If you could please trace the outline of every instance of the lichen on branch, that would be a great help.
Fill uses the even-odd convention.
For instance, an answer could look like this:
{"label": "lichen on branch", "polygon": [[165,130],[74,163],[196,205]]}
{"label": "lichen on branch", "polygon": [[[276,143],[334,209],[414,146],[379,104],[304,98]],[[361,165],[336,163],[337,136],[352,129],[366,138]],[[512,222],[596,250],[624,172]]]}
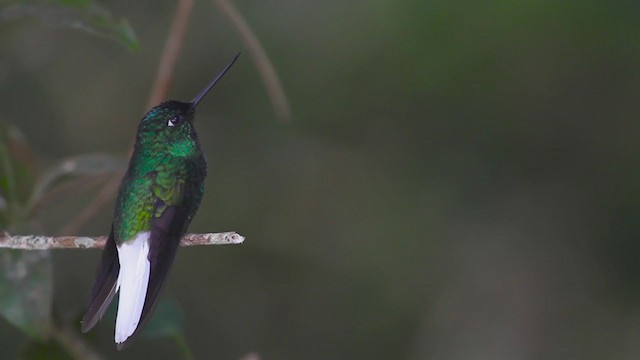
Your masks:
{"label": "lichen on branch", "polygon": [[[68,249],[80,249],[103,248],[107,240],[107,236],[90,237],[78,236],[59,236],[55,237],[39,235],[11,235],[6,232],[0,233],[0,248],[4,248],[29,250]],[[186,234],[181,240],[180,245],[184,247],[189,246],[238,244],[243,243],[245,238],[241,235],[235,232],[224,232],[220,233]]]}

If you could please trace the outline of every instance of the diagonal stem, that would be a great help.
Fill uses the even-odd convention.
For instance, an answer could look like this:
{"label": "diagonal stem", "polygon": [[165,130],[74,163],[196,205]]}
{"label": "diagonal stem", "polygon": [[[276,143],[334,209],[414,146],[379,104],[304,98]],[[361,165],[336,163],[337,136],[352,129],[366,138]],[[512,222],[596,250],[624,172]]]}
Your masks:
{"label": "diagonal stem", "polygon": [[107,204],[113,199],[123,175],[123,171],[118,171],[111,175],[106,183],[99,191],[89,204],[75,217],[67,223],[61,231],[61,233],[75,233],[89,220]]}
{"label": "diagonal stem", "polygon": [[91,360],[102,360],[103,358],[80,337],[72,329],[65,327],[53,329],[52,334],[55,339],[65,348],[74,359]]}
{"label": "diagonal stem", "polygon": [[156,75],[154,86],[148,101],[147,108],[154,106],[165,100],[172,81],[175,68],[178,58],[181,53],[194,2],[193,0],[179,0],[175,16],[168,35]]}
{"label": "diagonal stem", "polygon": [[213,0],[220,10],[229,20],[239,33],[244,43],[247,48],[254,63],[263,80],[266,89],[277,116],[281,122],[290,122],[291,118],[291,111],[290,106],[282,85],[273,65],[257,37],[245,19],[229,0]]}

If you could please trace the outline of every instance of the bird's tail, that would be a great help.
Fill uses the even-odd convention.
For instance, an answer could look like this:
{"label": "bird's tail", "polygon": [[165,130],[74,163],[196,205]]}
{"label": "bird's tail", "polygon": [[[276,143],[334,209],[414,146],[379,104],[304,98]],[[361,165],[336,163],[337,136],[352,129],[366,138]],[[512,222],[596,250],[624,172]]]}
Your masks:
{"label": "bird's tail", "polygon": [[139,324],[147,292],[150,273],[150,262],[148,258],[149,252],[149,240],[150,232],[144,232],[137,235],[134,240],[122,244],[117,247],[120,266],[120,270],[117,281],[116,291],[120,290],[115,332],[115,342],[118,344],[124,343],[135,331]]}

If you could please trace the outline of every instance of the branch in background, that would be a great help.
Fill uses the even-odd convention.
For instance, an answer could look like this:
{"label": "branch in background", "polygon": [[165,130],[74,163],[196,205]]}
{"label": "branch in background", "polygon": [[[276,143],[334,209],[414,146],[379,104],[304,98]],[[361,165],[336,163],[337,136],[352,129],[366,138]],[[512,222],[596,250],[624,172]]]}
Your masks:
{"label": "branch in background", "polygon": [[92,188],[96,188],[105,180],[105,176],[101,175],[94,175],[96,176],[82,177],[76,179],[70,180],[63,184],[47,192],[33,203],[30,210],[31,214],[37,213],[42,208],[50,204],[71,193],[80,193],[88,190]]}
{"label": "branch in background", "polygon": [[178,58],[181,53],[188,25],[194,2],[193,0],[179,0],[178,5],[173,22],[166,41],[157,72],[155,83],[148,102],[147,108],[154,106],[165,100],[172,81],[176,63]]}
{"label": "branch in background", "polygon": [[[152,89],[147,108],[154,106],[166,99],[178,58],[181,52],[194,2],[193,0],[179,0],[178,4],[172,25],[168,34],[158,68],[154,85]],[[89,220],[114,198],[119,184],[124,172],[117,172],[112,175],[96,196],[75,218],[71,219],[67,225],[62,228],[61,233],[77,233],[84,224]],[[129,152],[131,152],[133,146],[131,146]]]}
{"label": "branch in background", "polygon": [[74,359],[93,360],[101,360],[104,359],[82,339],[78,336],[76,332],[71,329],[66,327],[52,329],[52,336],[58,340]]}
{"label": "branch in background", "polygon": [[291,116],[291,111],[289,103],[281,83],[273,65],[257,37],[247,22],[239,12],[229,0],[213,0],[219,9],[229,20],[239,33],[252,58],[253,62],[261,76],[277,116],[280,121],[285,122],[290,122]]}
{"label": "branch in background", "polygon": [[251,352],[243,356],[240,360],[261,360],[261,358],[259,354],[255,352]]}
{"label": "branch in background", "polygon": [[61,233],[75,233],[103,207],[113,199],[122,178],[124,174],[124,170],[117,172],[110,176],[106,184],[101,188],[96,196],[92,200],[79,214],[69,221],[69,222],[61,231]]}
{"label": "branch in background", "polygon": [[[5,232],[0,234],[0,248],[6,248],[26,250],[68,249],[80,249],[103,248],[107,240],[107,236],[92,237],[70,236],[61,236],[55,237],[35,235],[16,235],[12,236]],[[241,235],[235,232],[224,232],[222,233],[186,234],[181,240],[180,246],[218,245],[235,244],[239,244],[243,243],[245,238]]]}

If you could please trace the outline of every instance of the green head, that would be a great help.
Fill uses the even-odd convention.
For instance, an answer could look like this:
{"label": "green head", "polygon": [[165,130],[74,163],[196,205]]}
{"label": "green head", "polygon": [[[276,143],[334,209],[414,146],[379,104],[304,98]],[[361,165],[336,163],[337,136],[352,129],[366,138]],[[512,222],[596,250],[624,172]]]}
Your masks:
{"label": "green head", "polygon": [[236,60],[240,54],[239,52],[214,79],[190,102],[170,101],[164,102],[150,109],[140,122],[138,129],[136,143],[136,148],[140,147],[145,150],[159,151],[164,153],[168,152],[176,156],[189,156],[198,151],[197,140],[197,134],[193,125],[193,121],[196,107],[211,89],[215,86]]}

